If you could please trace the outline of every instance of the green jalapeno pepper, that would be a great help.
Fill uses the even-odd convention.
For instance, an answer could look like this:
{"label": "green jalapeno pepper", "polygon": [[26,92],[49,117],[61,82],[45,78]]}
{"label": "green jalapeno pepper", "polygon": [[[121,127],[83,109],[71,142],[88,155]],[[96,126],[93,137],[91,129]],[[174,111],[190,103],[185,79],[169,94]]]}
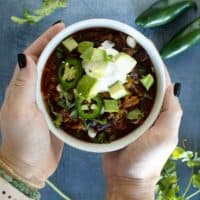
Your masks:
{"label": "green jalapeno pepper", "polygon": [[151,28],[161,26],[166,24],[172,21],[187,10],[191,8],[197,8],[197,5],[195,1],[191,0],[160,0],[155,3],[148,9],[141,14],[135,21],[137,25],[142,27],[145,28]]}
{"label": "green jalapeno pepper", "polygon": [[96,96],[96,97],[90,99],[86,99],[83,97],[79,96],[76,101],[76,108],[79,116],[84,119],[95,119],[100,115],[102,108],[103,104],[102,100],[100,96]]}
{"label": "green jalapeno pepper", "polygon": [[164,47],[160,52],[163,59],[167,59],[177,55],[185,51],[196,44],[200,42],[200,17],[199,17],[190,24],[185,27],[172,38]]}
{"label": "green jalapeno pepper", "polygon": [[81,61],[77,59],[71,58],[67,59],[62,63],[58,69],[58,78],[63,90],[67,90],[76,87],[77,84],[81,77],[83,73],[82,64],[81,66]]}

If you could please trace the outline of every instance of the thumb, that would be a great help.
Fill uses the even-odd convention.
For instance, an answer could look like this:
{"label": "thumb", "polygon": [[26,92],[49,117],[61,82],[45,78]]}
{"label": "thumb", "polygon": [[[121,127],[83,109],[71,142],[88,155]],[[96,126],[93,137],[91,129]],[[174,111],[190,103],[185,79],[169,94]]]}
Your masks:
{"label": "thumb", "polygon": [[29,104],[35,103],[36,98],[35,97],[35,92],[37,76],[37,72],[36,65],[32,58],[30,56],[23,54],[18,54],[18,63],[15,70],[13,77],[7,91],[6,97],[8,101],[11,100],[15,99],[15,103],[20,106],[25,105],[25,106]]}

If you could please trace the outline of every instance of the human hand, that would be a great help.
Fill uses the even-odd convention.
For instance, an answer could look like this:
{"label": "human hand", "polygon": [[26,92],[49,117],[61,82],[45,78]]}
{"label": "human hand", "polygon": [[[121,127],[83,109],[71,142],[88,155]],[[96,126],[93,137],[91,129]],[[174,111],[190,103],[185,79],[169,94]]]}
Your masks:
{"label": "human hand", "polygon": [[43,187],[45,181],[55,170],[61,157],[63,147],[63,143],[50,133],[43,115],[36,105],[36,99],[35,92],[36,88],[37,72],[36,64],[41,53],[49,41],[59,32],[64,28],[64,24],[60,22],[54,25],[50,28],[41,36],[28,48],[25,50],[24,54],[18,55],[18,62],[12,79],[7,89],[0,115],[0,125],[2,132],[2,144],[0,148],[0,158],[15,174],[30,184],[28,185],[37,188]]}
{"label": "human hand", "polygon": [[155,186],[160,176],[161,171],[173,150],[174,150],[178,142],[178,135],[182,114],[182,110],[179,103],[178,98],[174,94],[174,89],[167,72],[167,84],[168,86],[163,106],[160,114],[157,120],[153,126],[143,135],[132,144],[126,148],[119,151],[105,154],[103,159],[104,167],[104,172],[106,177],[107,185],[106,200],[123,200],[121,199],[147,200],[154,199],[154,192]]}

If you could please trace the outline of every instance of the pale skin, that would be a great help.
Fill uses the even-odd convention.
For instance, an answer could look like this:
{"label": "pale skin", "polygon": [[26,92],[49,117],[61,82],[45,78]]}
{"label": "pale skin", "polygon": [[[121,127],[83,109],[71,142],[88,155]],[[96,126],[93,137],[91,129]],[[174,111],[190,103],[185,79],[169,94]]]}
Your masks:
{"label": "pale skin", "polygon": [[[25,51],[27,59],[27,67],[20,70],[17,64],[15,72],[6,92],[5,99],[1,109],[0,118],[0,125],[2,133],[2,144],[0,148],[0,156],[8,163],[11,168],[24,178],[41,183],[45,181],[49,176],[53,174],[60,160],[63,147],[63,143],[50,133],[44,118],[36,103],[35,93],[35,89],[37,77],[36,64],[39,57],[42,51],[50,40],[59,32],[64,28],[64,24],[60,23],[55,25],[48,30],[28,48]],[[178,133],[182,114],[182,110],[178,100],[173,93],[173,86],[167,72],[166,73],[168,87],[163,107],[159,117],[153,126],[141,137],[137,141],[125,148],[119,151],[110,153],[104,155],[103,164],[104,172],[107,182],[106,200],[150,200],[154,198],[154,193],[155,185],[159,178],[160,173],[165,163],[177,144],[178,140]]]}
{"label": "pale skin", "polygon": [[3,103],[0,116],[1,116],[0,126],[2,131],[2,137],[3,141],[0,150],[0,154],[13,169],[21,176],[30,180],[34,179],[41,183],[45,181],[55,170],[61,157],[63,147],[63,143],[50,133],[47,125],[42,113],[38,108],[36,104],[35,90],[37,75],[36,63],[41,53],[49,41],[59,32],[64,28],[64,24],[61,23],[54,26],[49,29],[29,47],[25,51],[27,62],[27,66],[20,70],[18,65],[17,65],[12,79],[7,89],[4,102]]}

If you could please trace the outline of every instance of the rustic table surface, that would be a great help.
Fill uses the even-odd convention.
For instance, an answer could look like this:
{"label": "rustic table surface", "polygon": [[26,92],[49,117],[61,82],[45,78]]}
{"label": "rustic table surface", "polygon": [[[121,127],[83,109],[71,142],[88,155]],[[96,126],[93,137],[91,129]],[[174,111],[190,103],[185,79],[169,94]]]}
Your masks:
{"label": "rustic table surface", "polygon": [[[69,4],[67,9],[57,11],[55,14],[48,17],[36,25],[31,26],[27,25],[21,26],[15,24],[10,21],[10,15],[21,15],[24,8],[36,8],[41,1],[31,0],[27,1],[23,0],[10,0],[8,1],[0,0],[0,90],[0,104],[3,101],[5,89],[11,77],[16,61],[16,55],[26,47],[56,20],[61,19],[68,25],[81,20],[91,18],[109,18],[119,20],[135,27],[134,20],[137,15],[151,4],[155,0],[113,0],[69,0]],[[74,200],[102,200],[104,195],[105,186],[105,182],[102,171],[101,155],[82,152],[72,148],[66,145],[63,154],[62,160],[56,172],[51,179],[54,183]],[[180,142],[186,137],[190,146],[193,150],[200,150],[200,145],[199,141],[200,137],[199,133],[200,127],[200,67],[200,45],[199,45],[181,55],[166,62],[171,75],[174,82],[182,82],[182,91],[180,99],[184,110],[184,115],[180,132]],[[139,29],[148,37],[153,40],[158,48],[159,48],[181,27],[196,17],[200,12],[189,11],[185,16],[181,17],[175,22],[166,27],[155,30],[145,30]],[[60,198],[47,186],[42,192],[43,200],[59,200]],[[185,176],[180,180],[182,185],[185,186],[189,174],[185,169],[181,169],[181,174]],[[200,0],[197,0],[199,5],[200,8]],[[196,199],[200,199],[200,195]]]}

